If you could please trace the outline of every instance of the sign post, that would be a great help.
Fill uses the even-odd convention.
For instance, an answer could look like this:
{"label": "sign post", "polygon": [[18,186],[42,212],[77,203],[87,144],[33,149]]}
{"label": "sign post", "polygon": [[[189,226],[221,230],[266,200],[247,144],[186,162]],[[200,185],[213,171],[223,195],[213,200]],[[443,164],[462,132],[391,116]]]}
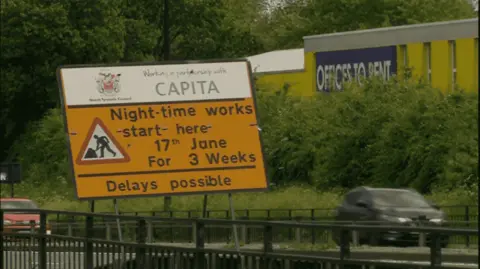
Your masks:
{"label": "sign post", "polygon": [[57,72],[63,109],[76,197],[81,200],[115,199],[143,197],[262,191],[268,190],[268,185],[257,117],[251,68],[248,60],[236,60],[195,62],[113,65],[103,66],[60,66]]}
{"label": "sign post", "polygon": [[14,195],[14,185],[21,182],[21,165],[18,163],[3,163],[1,164],[0,165],[0,184],[10,184],[10,195],[13,199]]}
{"label": "sign post", "polygon": [[[118,231],[118,235],[119,241],[123,242],[123,238],[121,226],[120,220],[117,216],[116,221]],[[115,213],[118,217],[120,215],[118,206],[117,199],[113,199],[113,201]],[[123,264],[124,251],[124,247],[122,244],[121,248],[121,252],[120,259],[119,258],[120,264],[124,265]]]}

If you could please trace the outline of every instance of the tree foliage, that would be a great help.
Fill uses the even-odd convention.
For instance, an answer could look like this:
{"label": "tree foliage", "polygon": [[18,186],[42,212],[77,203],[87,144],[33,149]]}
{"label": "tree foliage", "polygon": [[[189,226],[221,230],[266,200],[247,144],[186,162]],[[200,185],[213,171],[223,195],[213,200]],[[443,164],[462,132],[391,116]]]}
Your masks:
{"label": "tree foliage", "polygon": [[[1,89],[0,102],[0,152],[3,159],[9,159],[8,150],[17,138],[22,134],[29,123],[40,119],[46,111],[59,105],[58,90],[55,75],[56,68],[60,65],[71,64],[84,64],[163,60],[163,1],[101,0],[16,0],[2,2],[2,7],[0,11],[2,28],[1,35],[2,52],[0,56]],[[233,12],[231,0],[218,1],[214,0],[182,0],[170,5],[171,59],[198,59],[240,57],[254,54],[263,48],[246,27],[238,27],[240,15],[228,12]]]}
{"label": "tree foliage", "polygon": [[0,105],[2,107],[0,131],[2,143],[2,151],[6,150],[24,130],[28,123],[40,119],[47,109],[59,106],[59,94],[55,74],[57,66],[64,64],[85,63],[118,62],[123,57],[125,32],[124,19],[119,15],[120,11],[114,0],[76,1],[48,1],[48,5],[40,1],[17,0],[3,5],[1,12],[2,27],[1,36],[2,52],[0,56],[1,65],[0,70],[2,83]]}
{"label": "tree foliage", "polygon": [[477,164],[478,160],[477,94],[459,91],[446,95],[431,87],[417,82],[391,81],[387,83],[375,80],[371,80],[361,87],[352,85],[343,92],[331,94],[324,94],[313,100],[309,99],[304,100],[279,92],[275,95],[266,93],[261,94],[260,110],[268,162],[273,171],[272,176],[278,182],[304,181],[324,189],[340,187],[349,188],[360,185],[403,187],[412,187],[426,193],[439,186],[448,190],[460,185],[473,186],[478,180]]}
{"label": "tree foliage", "polygon": [[270,49],[302,47],[303,36],[364,29],[441,21],[477,17],[471,6],[466,0],[287,0],[268,17],[267,23],[261,26],[269,30],[266,40],[266,46]]}
{"label": "tree foliage", "polygon": [[70,165],[67,155],[67,146],[63,119],[61,114],[60,109],[52,109],[47,112],[45,116],[41,120],[30,125],[25,134],[17,141],[12,150],[16,152],[19,156],[18,158],[22,165],[24,180],[25,184],[21,184],[17,190],[20,192],[35,193],[37,197],[68,196],[72,195],[73,186],[70,176]]}

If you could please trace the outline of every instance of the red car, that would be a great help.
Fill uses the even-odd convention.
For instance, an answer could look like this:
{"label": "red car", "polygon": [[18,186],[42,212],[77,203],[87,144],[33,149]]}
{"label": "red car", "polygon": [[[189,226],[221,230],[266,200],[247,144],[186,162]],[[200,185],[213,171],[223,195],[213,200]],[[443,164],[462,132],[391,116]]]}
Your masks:
{"label": "red car", "polygon": [[[1,209],[19,209],[19,212],[4,212],[3,223],[5,232],[12,232],[27,233],[31,232],[32,228],[30,222],[35,220],[34,230],[38,230],[40,222],[40,214],[27,214],[21,213],[21,209],[39,209],[36,203],[28,199],[22,198],[0,198],[0,205]],[[51,229],[47,223],[47,234],[51,234]]]}

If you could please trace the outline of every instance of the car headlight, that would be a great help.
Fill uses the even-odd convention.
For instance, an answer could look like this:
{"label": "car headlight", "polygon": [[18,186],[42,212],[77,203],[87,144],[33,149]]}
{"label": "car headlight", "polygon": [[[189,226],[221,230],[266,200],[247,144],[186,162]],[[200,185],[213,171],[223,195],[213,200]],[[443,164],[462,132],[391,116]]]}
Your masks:
{"label": "car headlight", "polygon": [[411,222],[411,220],[410,218],[400,217],[385,215],[380,215],[380,218],[383,220],[391,222],[395,222],[402,223]]}
{"label": "car headlight", "polygon": [[11,225],[12,223],[12,221],[8,220],[3,220],[3,225]]}
{"label": "car headlight", "polygon": [[435,218],[437,219],[431,219],[428,221],[438,224],[440,224],[444,222],[444,220],[439,218]]}

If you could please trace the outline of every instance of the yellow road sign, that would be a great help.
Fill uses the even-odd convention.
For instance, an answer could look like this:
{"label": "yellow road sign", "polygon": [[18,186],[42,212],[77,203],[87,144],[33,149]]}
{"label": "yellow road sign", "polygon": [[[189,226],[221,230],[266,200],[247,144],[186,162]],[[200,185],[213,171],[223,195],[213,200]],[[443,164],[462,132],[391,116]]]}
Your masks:
{"label": "yellow road sign", "polygon": [[268,186],[255,105],[250,64],[245,60],[234,61],[144,65],[90,66],[65,66],[59,68],[57,74],[60,86],[77,198],[82,199],[95,199],[163,195],[170,195],[266,190]]}

